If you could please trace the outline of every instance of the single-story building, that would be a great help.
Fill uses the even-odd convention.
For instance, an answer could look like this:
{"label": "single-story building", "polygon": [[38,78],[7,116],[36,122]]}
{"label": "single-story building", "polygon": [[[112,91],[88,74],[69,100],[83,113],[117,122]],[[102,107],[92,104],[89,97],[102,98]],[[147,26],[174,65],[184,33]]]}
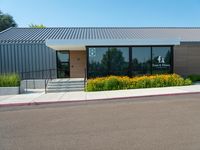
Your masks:
{"label": "single-story building", "polygon": [[15,72],[20,74],[22,78],[36,78],[41,79],[50,76],[54,78],[84,78],[87,73],[87,78],[111,75],[124,75],[131,76],[147,74],[176,73],[185,76],[192,74],[200,74],[200,70],[199,66],[200,62],[200,28],[180,27],[97,27],[65,27],[41,28],[13,28],[13,27],[1,32],[0,33],[0,73],[11,73]]}

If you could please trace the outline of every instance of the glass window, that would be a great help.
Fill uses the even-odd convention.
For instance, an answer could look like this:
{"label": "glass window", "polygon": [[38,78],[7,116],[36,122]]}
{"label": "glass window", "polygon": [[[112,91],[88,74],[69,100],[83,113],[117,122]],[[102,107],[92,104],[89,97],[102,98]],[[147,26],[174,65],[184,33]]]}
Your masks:
{"label": "glass window", "polygon": [[104,47],[106,48],[100,47],[89,48],[88,54],[89,58],[89,64],[88,73],[89,77],[95,77],[111,75],[128,75],[129,59],[129,48],[117,47]]}
{"label": "glass window", "polygon": [[[172,72],[171,68],[172,68],[171,60],[172,58],[171,47],[152,47],[148,46],[150,47],[132,47],[131,52],[132,50],[132,56],[129,56],[129,47],[92,47],[88,49],[88,76],[89,78],[94,77],[98,77],[112,75],[129,75],[129,73],[133,75],[133,76],[138,75],[151,74],[171,73]],[[131,57],[132,61],[130,63],[129,61],[129,57]]]}
{"label": "glass window", "polygon": [[62,51],[64,52],[61,51],[60,50],[57,54],[58,61],[63,62],[68,62],[69,61],[69,57],[68,52]]}
{"label": "glass window", "polygon": [[57,51],[57,74],[58,78],[65,78],[69,77],[70,73],[69,68],[69,55],[68,51]]}
{"label": "glass window", "polygon": [[133,47],[132,50],[132,74],[133,76],[136,75],[151,74],[151,47]]}
{"label": "glass window", "polygon": [[106,53],[108,52],[108,48],[89,48],[88,55],[89,62],[88,67],[88,75],[89,77],[93,77],[106,76],[108,71],[109,71],[108,68],[108,63],[107,65],[105,61],[104,61],[106,58]]}
{"label": "glass window", "polygon": [[155,74],[160,74],[171,73],[171,47],[152,47],[152,73]]}
{"label": "glass window", "polygon": [[108,57],[109,57],[108,62],[110,66],[109,70],[109,74],[114,75],[128,75],[129,63],[129,48],[113,47],[114,48],[109,48],[107,53]]}

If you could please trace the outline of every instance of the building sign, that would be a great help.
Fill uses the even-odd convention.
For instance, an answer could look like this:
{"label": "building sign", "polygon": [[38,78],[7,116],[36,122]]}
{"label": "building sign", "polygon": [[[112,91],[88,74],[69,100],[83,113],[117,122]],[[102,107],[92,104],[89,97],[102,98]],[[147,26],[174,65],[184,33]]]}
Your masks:
{"label": "building sign", "polygon": [[96,57],[96,48],[89,48],[89,57]]}
{"label": "building sign", "polygon": [[170,67],[170,64],[169,64],[165,62],[165,58],[161,56],[158,56],[156,61],[154,61],[154,63],[152,65],[153,67],[158,68],[165,68]]}
{"label": "building sign", "polygon": [[157,58],[159,64],[164,64],[165,62],[164,57],[160,56],[158,56],[158,60]]}

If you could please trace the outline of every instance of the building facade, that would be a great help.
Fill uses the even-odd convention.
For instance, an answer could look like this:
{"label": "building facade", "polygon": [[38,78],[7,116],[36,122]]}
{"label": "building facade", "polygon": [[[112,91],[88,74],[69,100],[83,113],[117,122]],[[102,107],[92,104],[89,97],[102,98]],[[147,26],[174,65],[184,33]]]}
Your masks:
{"label": "building facade", "polygon": [[157,74],[176,73],[185,76],[192,74],[200,74],[199,63],[200,65],[200,28],[110,28],[80,28],[45,28],[41,29],[31,28],[10,28],[0,33],[0,73],[19,73],[22,79],[39,79],[51,77],[54,78],[83,78],[87,75],[88,78],[111,75],[121,75],[132,76],[148,74]]}

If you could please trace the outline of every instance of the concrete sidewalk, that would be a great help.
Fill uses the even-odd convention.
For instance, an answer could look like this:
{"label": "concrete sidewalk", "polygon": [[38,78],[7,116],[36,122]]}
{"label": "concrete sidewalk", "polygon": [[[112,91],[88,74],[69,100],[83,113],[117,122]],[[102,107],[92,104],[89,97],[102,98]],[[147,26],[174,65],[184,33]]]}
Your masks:
{"label": "concrete sidewalk", "polygon": [[85,101],[98,100],[114,99],[131,98],[153,96],[170,95],[183,94],[200,93],[200,85],[198,84],[199,85],[183,86],[169,87],[155,88],[139,89],[121,90],[111,91],[91,92],[82,92],[84,91],[78,92],[67,92],[53,93],[49,93],[45,94],[43,90],[29,90],[29,92],[24,94],[16,95],[12,95],[0,96],[0,107],[3,106],[17,106],[24,105],[41,104],[48,103],[69,102]]}

